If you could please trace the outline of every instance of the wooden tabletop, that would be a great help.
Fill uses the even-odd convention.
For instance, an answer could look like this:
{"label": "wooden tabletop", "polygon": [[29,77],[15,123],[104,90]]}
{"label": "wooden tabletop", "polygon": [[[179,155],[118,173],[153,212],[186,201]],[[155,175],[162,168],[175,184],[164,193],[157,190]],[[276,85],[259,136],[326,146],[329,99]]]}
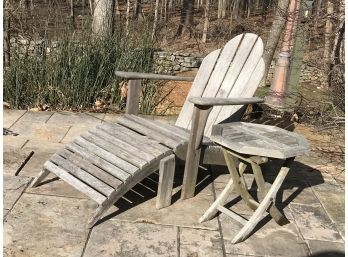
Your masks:
{"label": "wooden tabletop", "polygon": [[244,154],[262,156],[266,157],[284,159],[308,153],[309,151],[309,145],[306,139],[300,135],[274,126],[259,124],[239,122],[220,124],[213,126],[211,137],[211,140],[233,151]]}

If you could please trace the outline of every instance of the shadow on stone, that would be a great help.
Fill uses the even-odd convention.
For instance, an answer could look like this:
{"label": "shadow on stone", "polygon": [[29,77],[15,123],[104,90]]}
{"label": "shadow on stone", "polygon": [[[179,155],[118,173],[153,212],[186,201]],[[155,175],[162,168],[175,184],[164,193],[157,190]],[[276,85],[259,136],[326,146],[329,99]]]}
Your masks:
{"label": "shadow on stone", "polygon": [[321,252],[310,255],[308,256],[315,257],[341,257],[345,256],[345,253],[344,252],[334,251],[325,251]]}

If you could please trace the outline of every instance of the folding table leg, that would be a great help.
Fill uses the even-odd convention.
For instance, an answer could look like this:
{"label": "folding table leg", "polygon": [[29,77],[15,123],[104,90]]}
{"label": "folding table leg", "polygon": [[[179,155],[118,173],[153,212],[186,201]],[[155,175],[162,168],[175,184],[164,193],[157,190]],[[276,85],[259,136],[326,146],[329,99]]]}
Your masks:
{"label": "folding table leg", "polygon": [[217,207],[219,206],[223,206],[224,205],[226,200],[234,188],[234,184],[232,179],[230,179],[227,185],[222,192],[215,201],[204,214],[200,219],[199,222],[203,222],[212,218],[218,211]]}
{"label": "folding table leg", "polygon": [[[267,189],[260,166],[257,164],[253,162],[251,162],[252,168],[258,188],[259,189],[262,196],[264,198],[267,192]],[[289,222],[288,220],[280,211],[275,205],[275,199],[274,199],[269,210],[270,214],[277,224],[282,225],[288,224]]]}
{"label": "folding table leg", "polygon": [[252,231],[258,223],[262,218],[263,215],[267,210],[274,200],[278,191],[284,180],[290,168],[286,167],[282,167],[280,171],[270,189],[252,216],[249,220],[233,239],[232,242],[233,244],[238,243],[244,240]]}

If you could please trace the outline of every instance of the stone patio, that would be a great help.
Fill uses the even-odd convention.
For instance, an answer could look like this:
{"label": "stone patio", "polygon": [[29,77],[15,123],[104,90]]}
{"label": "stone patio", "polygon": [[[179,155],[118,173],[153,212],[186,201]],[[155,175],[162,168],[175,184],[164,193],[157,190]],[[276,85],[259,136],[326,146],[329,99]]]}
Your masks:
{"label": "stone patio", "polygon": [[[4,136],[4,256],[26,257],[31,256],[55,257],[67,256],[71,257],[118,256],[180,256],[185,257],[214,256],[324,256],[344,256],[344,185],[338,183],[333,176],[315,169],[316,160],[310,156],[300,157],[296,159],[276,201],[290,221],[287,225],[279,226],[267,216],[260,223],[252,235],[245,242],[234,245],[230,242],[240,228],[240,224],[221,214],[210,221],[200,224],[198,220],[227,183],[228,176],[226,167],[214,167],[199,172],[198,184],[195,197],[184,201],[179,199],[183,168],[179,167],[176,173],[173,203],[170,207],[159,210],[155,209],[155,199],[159,174],[154,173],[136,186],[115,204],[99,224],[90,230],[86,227],[88,218],[93,214],[97,204],[64,182],[50,175],[48,182],[36,188],[28,188],[30,181],[39,173],[44,162],[52,154],[76,136],[92,127],[105,121],[115,120],[118,115],[94,113],[46,112],[34,112],[18,110],[5,110],[3,126],[19,134],[18,136]],[[231,197],[228,205],[239,213],[249,217],[252,212],[237,199]],[[173,123],[175,118],[149,117],[160,121]],[[271,180],[274,176],[271,167],[267,179]],[[246,181],[252,183],[252,177]]]}

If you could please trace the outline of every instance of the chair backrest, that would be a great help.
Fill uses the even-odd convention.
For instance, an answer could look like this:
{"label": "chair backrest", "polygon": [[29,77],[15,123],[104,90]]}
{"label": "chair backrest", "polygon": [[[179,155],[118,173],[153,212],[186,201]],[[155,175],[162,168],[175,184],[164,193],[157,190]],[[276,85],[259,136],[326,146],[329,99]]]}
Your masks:
{"label": "chair backrest", "polygon": [[[230,98],[249,97],[253,96],[264,74],[265,66],[262,58],[263,50],[263,43],[260,37],[254,34],[246,33],[235,37],[226,44],[223,49],[219,49],[212,52],[204,58],[197,74],[175,125],[190,129],[193,109],[193,104],[187,100],[192,97],[226,97]],[[215,106],[210,114],[206,125],[204,134],[209,137],[213,125],[225,120],[237,113],[244,106]],[[233,119],[240,119],[240,116]]]}

